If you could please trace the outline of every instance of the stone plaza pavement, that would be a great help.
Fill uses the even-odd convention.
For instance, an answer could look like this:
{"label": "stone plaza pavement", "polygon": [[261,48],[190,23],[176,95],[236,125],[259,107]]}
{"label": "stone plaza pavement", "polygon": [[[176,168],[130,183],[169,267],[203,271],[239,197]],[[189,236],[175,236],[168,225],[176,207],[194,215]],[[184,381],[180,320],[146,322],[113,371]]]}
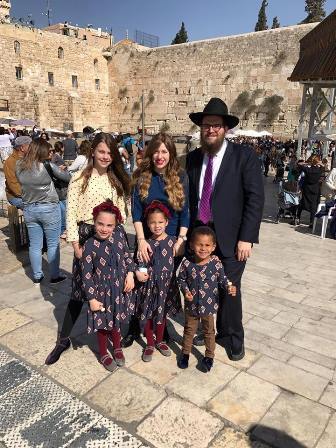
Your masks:
{"label": "stone plaza pavement", "polygon": [[[229,361],[223,348],[217,345],[215,365],[211,373],[205,374],[197,369],[203,350],[195,348],[189,369],[182,371],[176,367],[176,356],[180,351],[183,317],[170,322],[169,329],[174,339],[171,345],[173,355],[167,359],[156,353],[151,363],[142,363],[141,356],[144,343],[137,343],[125,350],[126,366],[112,375],[98,363],[96,340],[85,333],[86,316],[84,311],[74,329],[72,346],[55,365],[47,367],[43,362],[55,340],[58,327],[61,323],[70,292],[70,281],[51,287],[46,280],[38,287],[32,285],[27,265],[22,266],[7,248],[5,233],[0,240],[1,293],[0,305],[0,447],[85,447],[230,448],[265,447],[292,448],[304,447],[331,448],[336,447],[336,300],[335,257],[336,241],[312,236],[306,225],[295,228],[284,222],[277,225],[273,223],[277,188],[267,179],[265,216],[261,230],[260,245],[256,245],[244,276],[244,319],[246,335],[246,357],[238,363]],[[62,267],[66,273],[71,269],[72,249],[64,244],[62,251]]]}

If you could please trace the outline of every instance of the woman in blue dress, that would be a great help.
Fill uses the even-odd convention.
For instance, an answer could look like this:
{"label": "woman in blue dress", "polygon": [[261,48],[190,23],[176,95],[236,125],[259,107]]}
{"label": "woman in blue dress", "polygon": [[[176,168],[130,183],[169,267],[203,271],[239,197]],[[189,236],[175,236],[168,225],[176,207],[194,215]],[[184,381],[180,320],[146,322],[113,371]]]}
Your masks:
{"label": "woman in blue dress", "polygon": [[[145,152],[144,158],[139,168],[134,172],[133,179],[132,206],[132,216],[137,238],[137,248],[136,253],[138,260],[148,263],[152,254],[152,250],[147,240],[151,235],[146,223],[145,212],[146,207],[156,199],[167,207],[171,215],[166,231],[168,235],[177,237],[174,246],[174,256],[183,255],[184,246],[189,225],[189,205],[188,198],[189,194],[188,177],[178,161],[176,147],[171,137],[164,133],[159,133],[152,138]],[[133,320],[130,325],[129,333],[123,341],[124,346],[130,346],[139,335],[139,327],[137,322]]]}

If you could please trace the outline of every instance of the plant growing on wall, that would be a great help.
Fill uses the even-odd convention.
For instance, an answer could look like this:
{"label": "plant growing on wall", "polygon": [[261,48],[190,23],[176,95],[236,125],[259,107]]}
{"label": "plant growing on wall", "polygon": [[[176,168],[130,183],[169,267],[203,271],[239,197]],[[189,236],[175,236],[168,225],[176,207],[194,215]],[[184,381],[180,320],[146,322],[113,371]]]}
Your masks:
{"label": "plant growing on wall", "polygon": [[118,94],[118,98],[121,99],[126,96],[126,95],[128,91],[127,87],[123,87],[125,88],[119,88]]}
{"label": "plant growing on wall", "polygon": [[153,90],[150,90],[148,95],[147,104],[146,104],[147,106],[153,103],[155,99],[154,92]]}
{"label": "plant growing on wall", "polygon": [[239,116],[240,115],[251,105],[250,94],[246,91],[242,91],[244,92],[240,93],[232,105],[231,109],[232,113],[233,113]]}
{"label": "plant growing on wall", "polygon": [[277,54],[276,53],[274,64],[273,62],[273,67],[275,67],[279,66],[285,61],[287,57],[287,54],[284,50]]}
{"label": "plant growing on wall", "polygon": [[169,123],[165,122],[161,125],[160,132],[168,132],[170,128],[170,127]]}
{"label": "plant growing on wall", "polygon": [[133,104],[132,109],[133,112],[135,112],[139,110],[140,108],[140,103],[139,101],[135,101]]}
{"label": "plant growing on wall", "polygon": [[265,113],[266,115],[265,119],[261,121],[263,125],[272,124],[278,116],[281,111],[281,110],[280,106],[284,99],[282,96],[276,95],[272,95],[272,96],[265,98],[263,102],[260,106],[258,110]]}

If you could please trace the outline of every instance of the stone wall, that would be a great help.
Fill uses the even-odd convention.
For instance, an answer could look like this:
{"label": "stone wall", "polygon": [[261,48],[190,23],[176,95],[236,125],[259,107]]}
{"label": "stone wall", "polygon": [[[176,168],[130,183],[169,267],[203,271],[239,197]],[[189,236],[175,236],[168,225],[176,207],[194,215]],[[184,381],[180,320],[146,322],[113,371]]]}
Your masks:
{"label": "stone wall", "polygon": [[[0,24],[0,51],[2,56],[0,60],[0,99],[9,100],[9,112],[2,111],[1,116],[9,115],[18,118],[27,118],[36,120],[41,127],[49,127],[63,130],[70,128],[76,131],[80,130],[86,125],[109,129],[110,117],[110,102],[108,68],[108,63],[102,55],[102,48],[89,45],[86,41],[39,30],[7,24]],[[23,80],[16,80],[16,67],[22,67]],[[78,76],[78,88],[72,88],[72,75]],[[48,72],[54,73],[54,86],[49,85]],[[20,50],[17,54],[14,49],[14,41],[20,42]],[[58,47],[63,47],[64,58],[60,59],[58,55]],[[96,79],[100,80],[100,91],[96,87]]]}
{"label": "stone wall", "polygon": [[287,81],[297,61],[299,53],[299,40],[317,24],[309,24],[260,32],[152,49],[120,43],[114,47],[112,59],[109,65],[112,109],[111,122],[112,129],[133,130],[141,125],[141,100],[142,88],[145,92],[146,127],[155,131],[159,130],[162,126],[174,133],[189,133],[195,130],[187,116],[190,112],[202,110],[206,102],[213,96],[221,97],[241,119],[241,126],[245,128],[266,129],[278,135],[291,137],[295,136],[301,100],[302,90],[300,84]]}

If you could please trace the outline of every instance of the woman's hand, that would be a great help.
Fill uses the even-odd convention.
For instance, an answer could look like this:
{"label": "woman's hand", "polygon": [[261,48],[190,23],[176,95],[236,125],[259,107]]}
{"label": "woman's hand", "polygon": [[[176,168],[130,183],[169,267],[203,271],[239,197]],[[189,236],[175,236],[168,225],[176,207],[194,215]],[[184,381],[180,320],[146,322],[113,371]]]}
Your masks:
{"label": "woman's hand", "polygon": [[125,282],[124,288],[124,292],[129,292],[133,289],[135,285],[134,280],[134,276],[133,272],[129,272],[126,277]]}
{"label": "woman's hand", "polygon": [[90,308],[92,312],[100,311],[104,311],[103,303],[99,301],[96,299],[91,299],[89,302]]}
{"label": "woman's hand", "polygon": [[142,239],[140,241],[139,239],[138,246],[137,256],[139,260],[139,261],[148,263],[152,254],[152,250],[150,246],[147,242],[146,240]]}
{"label": "woman's hand", "polygon": [[178,256],[182,256],[184,254],[185,248],[185,242],[181,239],[179,237],[173,247],[173,255],[174,257]]}
{"label": "woman's hand", "polygon": [[149,277],[148,273],[138,271],[137,270],[135,274],[137,279],[137,280],[144,283],[145,282],[147,281]]}
{"label": "woman's hand", "polygon": [[191,291],[187,290],[189,291],[186,291],[184,295],[185,299],[185,300],[190,301],[194,300],[193,299],[193,295],[192,295]]}
{"label": "woman's hand", "polygon": [[234,297],[236,296],[237,292],[237,287],[232,285],[229,285],[227,288],[228,294]]}
{"label": "woman's hand", "polygon": [[74,253],[74,254],[77,259],[81,259],[82,257],[83,252],[83,248],[77,243],[79,242],[76,242],[71,245],[73,245]]}

